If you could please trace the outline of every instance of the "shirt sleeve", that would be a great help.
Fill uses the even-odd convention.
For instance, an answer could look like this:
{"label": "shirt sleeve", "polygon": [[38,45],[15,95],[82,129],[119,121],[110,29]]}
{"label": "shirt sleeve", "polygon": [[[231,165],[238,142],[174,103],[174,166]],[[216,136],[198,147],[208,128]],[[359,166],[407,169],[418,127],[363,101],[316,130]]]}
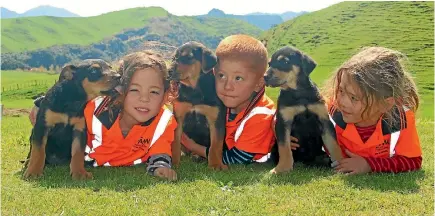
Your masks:
{"label": "shirt sleeve", "polygon": [[422,157],[415,157],[409,158],[405,156],[397,155],[394,156],[390,158],[381,158],[367,157],[365,158],[372,170],[372,172],[391,172],[395,173],[411,171],[417,170],[421,168],[422,162]]}
{"label": "shirt sleeve", "polygon": [[154,175],[154,172],[157,168],[162,167],[171,168],[172,165],[170,156],[166,154],[155,154],[148,158],[147,163],[147,171],[150,175]]}

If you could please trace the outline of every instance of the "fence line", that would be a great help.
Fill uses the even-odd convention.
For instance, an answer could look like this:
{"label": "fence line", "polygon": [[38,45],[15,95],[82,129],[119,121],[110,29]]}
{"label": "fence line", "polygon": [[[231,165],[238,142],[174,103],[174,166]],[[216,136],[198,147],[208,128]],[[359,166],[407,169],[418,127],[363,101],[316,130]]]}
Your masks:
{"label": "fence line", "polygon": [[56,80],[34,80],[30,81],[13,84],[11,84],[4,86],[2,86],[2,92],[14,91],[27,88],[34,87],[43,86],[50,87],[56,83]]}

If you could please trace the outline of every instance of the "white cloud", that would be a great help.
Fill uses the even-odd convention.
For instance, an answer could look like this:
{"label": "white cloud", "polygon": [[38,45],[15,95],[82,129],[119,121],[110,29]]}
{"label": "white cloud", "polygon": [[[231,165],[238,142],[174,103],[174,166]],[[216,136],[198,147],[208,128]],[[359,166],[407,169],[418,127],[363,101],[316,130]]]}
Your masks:
{"label": "white cloud", "polygon": [[337,0],[307,0],[303,1],[281,0],[258,0],[254,1],[246,0],[162,0],[149,0],[145,1],[131,0],[111,1],[89,0],[8,0],[0,2],[0,6],[5,7],[18,13],[22,13],[32,8],[42,5],[50,5],[56,7],[64,8],[74,13],[84,16],[93,16],[112,11],[120,10],[137,7],[159,6],[164,8],[174,15],[195,15],[204,14],[213,8],[217,8],[222,10],[226,13],[235,14],[244,14],[254,12],[279,13],[290,11],[314,11],[325,8],[341,1]]}

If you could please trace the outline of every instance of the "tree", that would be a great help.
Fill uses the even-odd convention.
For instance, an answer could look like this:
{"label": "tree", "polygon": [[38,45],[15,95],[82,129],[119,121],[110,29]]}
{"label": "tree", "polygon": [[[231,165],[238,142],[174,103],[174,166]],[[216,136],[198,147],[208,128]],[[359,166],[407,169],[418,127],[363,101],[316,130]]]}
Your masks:
{"label": "tree", "polygon": [[61,71],[61,67],[58,65],[56,65],[55,69],[55,73],[60,73]]}
{"label": "tree", "polygon": [[49,71],[52,72],[54,71],[54,65],[52,63],[49,67]]}

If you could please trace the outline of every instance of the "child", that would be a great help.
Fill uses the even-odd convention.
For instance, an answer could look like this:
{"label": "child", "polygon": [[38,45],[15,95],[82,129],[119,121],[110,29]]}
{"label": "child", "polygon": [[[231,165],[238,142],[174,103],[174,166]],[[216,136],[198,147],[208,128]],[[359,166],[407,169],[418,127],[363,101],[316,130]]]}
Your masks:
{"label": "child", "polygon": [[415,122],[415,113],[418,107],[419,100],[416,87],[410,76],[405,70],[400,60],[401,54],[396,51],[380,47],[371,47],[363,50],[352,57],[342,65],[325,86],[327,91],[325,95],[331,102],[329,108],[331,120],[335,126],[338,142],[347,158],[341,160],[335,168],[336,172],[355,174],[374,172],[402,172],[420,169],[422,161],[420,145]]}
{"label": "child", "polygon": [[[232,35],[222,40],[215,51],[218,58],[218,63],[214,70],[217,94],[227,108],[226,133],[223,157],[223,164],[246,164],[266,159],[274,142],[274,135],[271,125],[275,113],[274,104],[265,94],[264,81],[263,76],[267,68],[268,55],[266,49],[262,43],[255,38],[245,35]],[[202,145],[198,144],[183,134],[182,139],[182,144],[188,149],[202,157],[207,157],[208,149]]]}
{"label": "child", "polygon": [[99,97],[87,103],[84,111],[88,133],[88,139],[85,160],[94,166],[128,166],[148,162],[147,170],[149,174],[171,180],[176,180],[177,176],[175,171],[171,169],[171,144],[174,138],[174,132],[177,124],[170,110],[166,108],[164,104],[169,95],[169,87],[168,73],[165,62],[160,55],[149,51],[131,53],[124,57],[119,72],[121,76],[121,93],[114,97]]}

